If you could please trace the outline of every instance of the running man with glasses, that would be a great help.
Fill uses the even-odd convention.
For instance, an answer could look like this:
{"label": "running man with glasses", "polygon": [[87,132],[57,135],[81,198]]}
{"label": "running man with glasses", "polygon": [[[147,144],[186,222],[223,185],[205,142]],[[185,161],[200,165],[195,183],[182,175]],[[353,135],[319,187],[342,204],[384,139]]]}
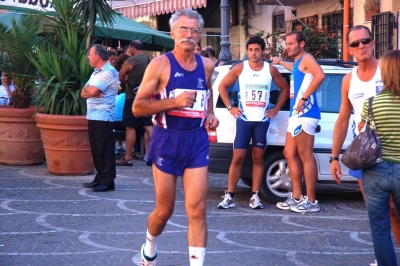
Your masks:
{"label": "running man with glasses", "polygon": [[[349,45],[349,52],[356,60],[359,65],[344,77],[342,83],[342,97],[339,115],[334,127],[332,153],[330,158],[331,166],[330,172],[334,180],[340,184],[342,175],[341,167],[339,161],[339,155],[347,133],[350,117],[354,109],[354,119],[352,123],[353,137],[357,136],[359,132],[357,127],[361,119],[361,114],[363,106],[365,100],[379,93],[383,87],[379,65],[379,60],[374,57],[373,52],[375,43],[370,29],[362,25],[357,25],[350,29],[347,34],[347,42]],[[392,230],[398,244],[400,244],[400,220],[396,209],[392,199],[390,201],[390,217]],[[359,186],[365,200],[362,181],[362,170],[356,171],[350,170],[349,174],[358,179]]]}
{"label": "running man with glasses", "polygon": [[[206,213],[206,203],[208,180],[208,159],[209,143],[206,129],[216,129],[219,123],[213,112],[212,103],[211,79],[214,68],[214,64],[210,59],[202,57],[194,53],[195,47],[201,37],[201,31],[204,25],[204,20],[198,12],[190,9],[185,9],[173,14],[169,22],[171,30],[171,35],[175,42],[174,50],[152,60],[147,69],[133,105],[133,111],[136,117],[156,114],[153,119],[154,127],[149,146],[149,151],[146,157],[147,163],[152,163],[155,189],[156,203],[155,209],[149,216],[146,242],[142,247],[141,253],[142,259],[142,265],[154,265],[157,257],[157,241],[174,210],[177,176],[182,176],[185,199],[185,206],[189,224],[187,237],[188,241],[190,265],[203,265],[206,250],[207,236]],[[186,264],[183,262],[177,262],[173,264]]]}

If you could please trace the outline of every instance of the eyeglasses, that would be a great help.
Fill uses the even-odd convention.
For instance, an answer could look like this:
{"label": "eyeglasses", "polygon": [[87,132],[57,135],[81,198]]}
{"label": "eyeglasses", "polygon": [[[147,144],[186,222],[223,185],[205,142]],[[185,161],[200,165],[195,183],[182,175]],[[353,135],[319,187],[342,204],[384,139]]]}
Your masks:
{"label": "eyeglasses", "polygon": [[190,29],[191,34],[199,34],[200,32],[200,30],[196,28],[188,29],[190,28],[183,27],[179,27],[181,28],[176,28],[177,31],[181,33],[187,33]]}
{"label": "eyeglasses", "polygon": [[359,47],[359,44],[362,43],[364,45],[366,45],[372,42],[372,39],[370,38],[364,38],[359,40],[358,40],[350,43],[349,46],[353,48]]}

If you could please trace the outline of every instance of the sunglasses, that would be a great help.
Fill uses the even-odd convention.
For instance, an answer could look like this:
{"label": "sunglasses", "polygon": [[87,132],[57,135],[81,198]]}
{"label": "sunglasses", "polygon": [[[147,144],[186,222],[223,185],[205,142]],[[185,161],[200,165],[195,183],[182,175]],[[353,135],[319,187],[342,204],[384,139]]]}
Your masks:
{"label": "sunglasses", "polygon": [[348,45],[353,48],[359,47],[359,44],[362,43],[364,45],[366,45],[372,42],[372,39],[370,38],[364,38],[353,42]]}

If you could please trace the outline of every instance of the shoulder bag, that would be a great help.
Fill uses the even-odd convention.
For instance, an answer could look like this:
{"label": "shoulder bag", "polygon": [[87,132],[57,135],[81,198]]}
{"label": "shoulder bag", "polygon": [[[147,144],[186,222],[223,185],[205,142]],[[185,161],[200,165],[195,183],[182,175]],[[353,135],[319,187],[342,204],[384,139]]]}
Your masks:
{"label": "shoulder bag", "polygon": [[[369,168],[383,161],[382,156],[381,145],[379,137],[376,130],[372,108],[372,103],[374,96],[369,99],[368,115],[366,120],[365,130],[359,133],[359,134],[352,142],[345,151],[341,159],[342,163],[347,167],[352,170],[357,170]],[[373,128],[371,129],[370,124]]]}

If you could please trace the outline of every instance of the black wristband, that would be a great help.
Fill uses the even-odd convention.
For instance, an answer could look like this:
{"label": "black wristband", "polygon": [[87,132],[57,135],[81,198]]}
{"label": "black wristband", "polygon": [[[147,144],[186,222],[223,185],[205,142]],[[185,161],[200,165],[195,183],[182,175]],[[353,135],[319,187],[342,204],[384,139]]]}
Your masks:
{"label": "black wristband", "polygon": [[309,99],[307,98],[302,97],[301,100],[306,101]]}
{"label": "black wristband", "polygon": [[338,161],[339,161],[339,157],[330,157],[329,160],[330,163],[335,160]]}

